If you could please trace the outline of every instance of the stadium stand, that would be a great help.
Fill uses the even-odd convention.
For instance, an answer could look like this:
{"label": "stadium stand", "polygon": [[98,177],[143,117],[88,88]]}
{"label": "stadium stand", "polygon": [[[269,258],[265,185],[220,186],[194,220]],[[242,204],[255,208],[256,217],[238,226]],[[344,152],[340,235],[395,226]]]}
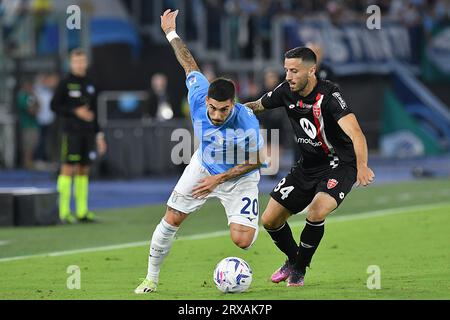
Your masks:
{"label": "stadium stand", "polygon": [[[442,10],[442,1],[376,1],[381,10],[383,26],[380,30],[367,30],[366,25],[367,15],[365,1],[248,1],[232,0],[220,1],[114,0],[105,5],[105,1],[63,1],[43,1],[47,4],[38,6],[26,1],[17,1],[15,6],[2,5],[0,11],[2,18],[0,53],[6,59],[0,59],[0,92],[0,111],[8,116],[1,117],[0,133],[12,142],[5,146],[1,146],[0,165],[6,168],[21,168],[17,128],[12,135],[11,126],[15,118],[14,97],[22,75],[35,75],[44,70],[62,72],[68,70],[64,62],[70,49],[81,45],[87,49],[92,59],[92,71],[102,90],[120,94],[130,92],[148,92],[151,75],[163,72],[169,80],[168,89],[175,110],[174,119],[162,122],[144,115],[139,118],[139,109],[133,113],[108,113],[112,118],[104,121],[111,150],[97,165],[93,175],[100,177],[118,177],[129,178],[161,173],[165,175],[176,174],[180,169],[169,162],[171,144],[158,144],[161,137],[168,137],[175,126],[191,129],[188,121],[182,117],[186,91],[182,78],[182,69],[173,67],[175,59],[160,32],[159,17],[164,7],[176,7],[180,9],[179,30],[203,65],[212,66],[215,73],[231,77],[237,85],[239,99],[244,102],[262,89],[264,69],[270,68],[283,74],[282,55],[287,48],[308,43],[313,40],[321,44],[324,56],[323,63],[331,67],[347,99],[356,113],[367,136],[370,151],[375,154],[383,153],[384,110],[389,107],[389,97],[396,97],[405,111],[418,121],[441,154],[449,152],[447,116],[430,116],[434,105],[441,105],[443,109],[449,109],[450,97],[441,90],[450,79],[445,67],[450,52],[445,42],[449,27],[448,13]],[[62,30],[67,16],[66,9],[69,4],[79,5],[83,15],[81,30]],[[427,98],[440,103],[406,103],[401,98],[412,92],[420,99],[425,91]],[[128,141],[134,141],[133,164],[123,156],[131,151],[125,147],[133,145]],[[120,100],[104,97],[107,105],[117,110]],[[162,160],[148,161],[149,156],[155,154],[152,148],[157,148]],[[394,60],[405,66],[402,73],[392,66]],[[291,157],[292,142],[284,156]],[[419,94],[410,83],[420,84]],[[421,150],[417,156],[427,156]],[[138,108],[144,108],[142,100]]]}

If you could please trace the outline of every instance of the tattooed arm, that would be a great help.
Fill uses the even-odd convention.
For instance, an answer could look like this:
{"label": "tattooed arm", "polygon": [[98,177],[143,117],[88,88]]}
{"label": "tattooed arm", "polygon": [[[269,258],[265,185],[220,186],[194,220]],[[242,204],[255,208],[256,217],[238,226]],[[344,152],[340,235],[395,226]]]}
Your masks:
{"label": "tattooed arm", "polygon": [[248,102],[244,104],[247,107],[253,110],[254,113],[257,114],[262,112],[266,110],[265,109],[262,104],[261,99],[259,99],[259,100],[251,102]]}
{"label": "tattooed arm", "polygon": [[[183,41],[179,37],[175,37],[169,41],[173,49],[177,59],[185,71],[186,75],[193,71],[200,71],[198,66],[191,53]],[[171,32],[176,30],[176,18],[178,14],[178,10],[171,12],[170,8],[169,9],[165,11],[161,17],[161,29],[165,32],[166,36]]]}
{"label": "tattooed arm", "polygon": [[244,175],[247,173],[259,168],[262,166],[262,163],[258,163],[254,164],[250,163],[246,163],[237,165],[234,167],[223,173],[218,175],[219,177],[220,175],[219,182],[223,183],[234,178]]}

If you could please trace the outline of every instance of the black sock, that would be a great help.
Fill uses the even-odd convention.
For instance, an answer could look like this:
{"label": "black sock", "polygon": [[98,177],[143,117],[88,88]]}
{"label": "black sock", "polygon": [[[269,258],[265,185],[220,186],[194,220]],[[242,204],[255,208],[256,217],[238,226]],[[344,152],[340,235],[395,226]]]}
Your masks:
{"label": "black sock", "polygon": [[322,238],[324,233],[324,225],[325,221],[316,222],[312,222],[306,219],[306,224],[301,234],[300,243],[299,249],[295,264],[295,268],[300,271],[304,273],[306,272],[306,267],[310,265],[311,260]]}
{"label": "black sock", "polygon": [[295,263],[296,258],[298,249],[297,243],[293,237],[292,232],[288,223],[286,222],[284,225],[277,229],[265,229],[269,234],[273,240],[276,246],[284,253],[285,253],[291,263]]}

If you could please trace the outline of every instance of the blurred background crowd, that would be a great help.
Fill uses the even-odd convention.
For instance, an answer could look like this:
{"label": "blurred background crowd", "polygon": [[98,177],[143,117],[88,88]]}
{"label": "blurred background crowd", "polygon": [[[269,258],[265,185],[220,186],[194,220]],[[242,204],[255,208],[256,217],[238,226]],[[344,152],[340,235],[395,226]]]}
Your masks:
{"label": "blurred background crowd", "polygon": [[[57,119],[50,109],[50,99],[60,78],[68,71],[67,59],[70,49],[83,46],[87,51],[91,62],[90,73],[100,90],[98,95],[99,121],[105,132],[109,147],[108,154],[96,164],[95,175],[110,177],[135,177],[179,172],[180,168],[169,160],[172,146],[171,135],[176,128],[191,129],[184,82],[185,77],[159,27],[161,13],[167,8],[180,9],[178,32],[186,42],[207,77],[227,76],[235,81],[240,102],[257,99],[283,80],[283,55],[286,50],[299,45],[313,46],[321,59],[320,65],[326,73],[323,77],[337,82],[341,87],[344,97],[357,115],[367,137],[371,155],[387,159],[438,157],[448,156],[450,147],[450,0],[444,0],[320,0],[316,1],[296,0],[90,0],[2,0],[0,8],[0,168],[57,171],[59,156],[59,127]],[[294,138],[285,114],[280,110],[260,117],[262,126],[269,129],[280,129],[281,167],[289,167],[295,158]],[[67,29],[67,8],[74,3],[81,9],[81,29]],[[377,11],[367,11],[374,4],[380,11],[380,29],[369,30],[367,20]]]}

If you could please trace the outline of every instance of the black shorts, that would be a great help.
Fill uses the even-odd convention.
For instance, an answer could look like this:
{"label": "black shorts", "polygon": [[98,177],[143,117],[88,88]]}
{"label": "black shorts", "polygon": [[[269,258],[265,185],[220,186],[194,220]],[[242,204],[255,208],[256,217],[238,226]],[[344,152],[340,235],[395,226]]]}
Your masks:
{"label": "black shorts", "polygon": [[61,156],[61,162],[68,164],[75,164],[88,165],[92,163],[97,157],[96,144],[96,140],[95,135],[84,135],[69,133],[64,133],[62,137]]}
{"label": "black shorts", "polygon": [[306,208],[312,201],[315,195],[320,192],[324,192],[333,197],[336,201],[338,206],[341,204],[345,197],[351,190],[356,180],[357,174],[357,170],[354,166],[348,165],[341,165],[335,169],[331,169],[312,174],[307,173],[299,167],[292,168],[290,173],[278,183],[270,194],[273,199],[295,214]]}

